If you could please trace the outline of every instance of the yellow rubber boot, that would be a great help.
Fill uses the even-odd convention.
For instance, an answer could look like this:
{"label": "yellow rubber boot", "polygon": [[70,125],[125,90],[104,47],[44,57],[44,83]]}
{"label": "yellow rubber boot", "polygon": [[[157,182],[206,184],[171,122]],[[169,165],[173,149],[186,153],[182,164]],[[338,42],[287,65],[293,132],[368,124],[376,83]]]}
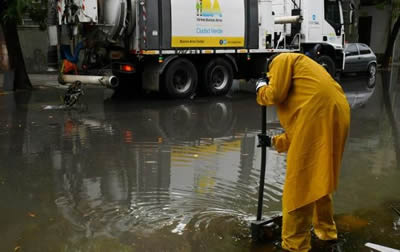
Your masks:
{"label": "yellow rubber boot", "polygon": [[321,240],[336,240],[338,236],[337,235],[337,230],[336,225],[333,218],[333,211],[332,196],[328,195],[316,201],[314,205],[313,219],[312,220],[315,235]]}

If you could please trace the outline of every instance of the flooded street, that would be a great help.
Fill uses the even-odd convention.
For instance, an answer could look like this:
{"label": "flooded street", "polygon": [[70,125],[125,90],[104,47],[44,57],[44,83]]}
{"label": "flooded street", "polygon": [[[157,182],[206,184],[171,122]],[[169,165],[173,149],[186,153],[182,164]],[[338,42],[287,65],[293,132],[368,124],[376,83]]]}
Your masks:
{"label": "flooded street", "polygon": [[[115,99],[112,91],[101,88],[88,88],[80,104],[73,109],[59,108],[62,89],[43,86],[31,93],[20,92],[0,94],[0,251],[118,251],[274,251],[273,244],[255,244],[251,241],[249,224],[256,217],[261,154],[256,142],[261,125],[261,109],[256,103],[254,94],[234,92],[227,97],[221,98],[198,97],[193,100],[171,101],[155,97],[128,99]],[[338,191],[334,196],[335,216],[340,235],[345,242],[342,251],[371,251],[363,246],[368,241],[400,250],[400,216],[392,208],[400,209],[400,90],[399,68],[389,73],[379,72],[374,80],[359,76],[345,76],[341,82],[352,108],[351,129],[345,152]],[[267,165],[264,207],[264,215],[269,216],[280,212],[282,191],[285,175],[286,156],[269,149],[267,153]],[[278,133],[281,129],[274,109],[268,109],[268,126],[271,133]],[[313,251],[326,251],[315,245]]]}

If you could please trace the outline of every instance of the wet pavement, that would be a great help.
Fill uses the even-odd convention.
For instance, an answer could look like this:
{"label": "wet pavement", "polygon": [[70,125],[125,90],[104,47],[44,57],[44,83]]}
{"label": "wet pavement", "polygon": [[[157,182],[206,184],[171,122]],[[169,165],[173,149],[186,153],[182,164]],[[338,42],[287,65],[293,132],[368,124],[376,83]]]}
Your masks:
{"label": "wet pavement", "polygon": [[[79,104],[72,109],[64,109],[59,102],[64,90],[44,85],[32,92],[0,93],[0,251],[235,251],[274,251],[273,244],[264,243],[256,244],[251,241],[249,223],[255,219],[261,155],[256,143],[262,115],[253,94],[234,92],[223,98],[211,98],[197,97],[193,100],[173,101],[152,97],[129,99],[116,98],[110,90],[90,87]],[[351,130],[344,156],[339,188],[334,197],[336,220],[343,245],[334,251],[369,251],[363,244],[370,242],[400,249],[400,217],[392,208],[400,209],[400,90],[399,69],[393,69],[391,73],[379,72],[375,80],[360,76],[345,76],[341,82],[352,108]],[[285,173],[286,156],[269,149],[267,153],[267,167],[264,209],[265,217],[279,213]],[[274,109],[268,109],[269,130],[273,133],[281,131]],[[313,241],[314,251],[329,251],[324,243]]]}

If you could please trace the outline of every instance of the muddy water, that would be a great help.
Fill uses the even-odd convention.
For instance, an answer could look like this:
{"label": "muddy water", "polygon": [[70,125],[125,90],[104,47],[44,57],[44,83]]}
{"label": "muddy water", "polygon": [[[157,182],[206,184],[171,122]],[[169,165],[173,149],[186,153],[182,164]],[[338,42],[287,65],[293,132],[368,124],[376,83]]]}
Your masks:
{"label": "muddy water", "polygon": [[[0,96],[0,251],[119,251],[273,251],[272,244],[253,244],[250,238],[249,223],[256,218],[258,179],[260,168],[260,151],[257,147],[257,136],[260,127],[261,113],[252,94],[233,93],[225,98],[198,98],[186,101],[168,101],[154,97],[126,100],[113,98],[110,91],[94,88],[88,89],[81,104],[70,111],[58,106],[62,91],[54,88],[43,88],[31,93],[4,94]],[[351,76],[341,80],[352,108],[351,131],[344,158],[339,190],[335,195],[336,220],[344,243],[341,251],[367,251],[362,244],[372,242],[400,249],[400,216],[396,215],[391,206],[400,208],[400,139],[398,133],[400,114],[398,69],[389,74],[378,74],[374,84],[370,79]],[[264,210],[264,215],[272,215],[280,211],[282,190],[285,176],[285,156],[268,149]],[[270,131],[275,133],[280,131],[276,112],[272,109],[267,111]],[[314,251],[327,251],[316,242]]]}

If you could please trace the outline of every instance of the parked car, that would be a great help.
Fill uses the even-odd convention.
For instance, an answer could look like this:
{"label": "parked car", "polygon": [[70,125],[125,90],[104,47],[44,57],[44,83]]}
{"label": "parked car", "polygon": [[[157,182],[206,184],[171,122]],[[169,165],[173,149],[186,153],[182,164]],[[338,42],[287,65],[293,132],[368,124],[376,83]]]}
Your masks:
{"label": "parked car", "polygon": [[377,63],[376,56],[372,50],[367,45],[360,43],[348,43],[345,47],[345,57],[346,55],[344,73],[353,73],[362,72],[367,73],[371,76],[375,76],[377,67]]}

